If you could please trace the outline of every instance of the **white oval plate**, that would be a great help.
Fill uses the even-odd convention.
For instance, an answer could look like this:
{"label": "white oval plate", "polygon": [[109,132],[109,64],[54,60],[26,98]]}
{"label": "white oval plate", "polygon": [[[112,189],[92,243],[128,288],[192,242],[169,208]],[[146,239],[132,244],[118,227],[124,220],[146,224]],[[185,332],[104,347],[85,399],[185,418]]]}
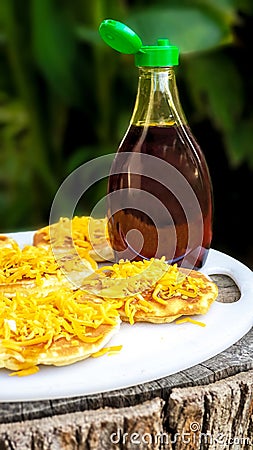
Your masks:
{"label": "white oval plate", "polygon": [[[215,274],[227,274],[235,281],[241,292],[241,298],[236,303],[226,303],[214,302],[206,315],[194,317],[205,323],[207,327],[201,327],[188,323],[178,325],[174,323],[168,324],[147,324],[143,323],[131,325],[123,323],[118,334],[114,336],[108,345],[123,345],[122,351],[112,356],[106,355],[96,358],[92,358],[64,367],[52,367],[40,366],[39,373],[25,377],[8,377],[9,371],[4,369],[0,371],[0,402],[31,401],[71,397],[99,393],[128,387],[158,379],[186,369],[204,361],[218,354],[236,342],[249,331],[253,323],[253,272],[247,267],[233,258],[215,250],[210,249],[206,263],[201,271],[208,275]],[[32,243],[33,231],[7,234],[12,237],[21,245]]]}

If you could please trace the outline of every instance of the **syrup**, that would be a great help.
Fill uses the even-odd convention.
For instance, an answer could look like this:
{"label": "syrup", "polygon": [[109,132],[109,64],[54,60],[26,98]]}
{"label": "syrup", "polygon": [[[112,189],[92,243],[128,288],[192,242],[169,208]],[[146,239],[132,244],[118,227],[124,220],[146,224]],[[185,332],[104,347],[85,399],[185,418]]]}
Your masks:
{"label": "syrup", "polygon": [[164,256],[168,262],[191,268],[200,268],[205,261],[212,237],[212,187],[208,168],[203,154],[190,129],[187,125],[154,125],[144,126],[131,124],[119,148],[113,163],[108,183],[108,204],[109,236],[116,260],[127,258],[131,260],[139,260],[143,258],[160,257]]}

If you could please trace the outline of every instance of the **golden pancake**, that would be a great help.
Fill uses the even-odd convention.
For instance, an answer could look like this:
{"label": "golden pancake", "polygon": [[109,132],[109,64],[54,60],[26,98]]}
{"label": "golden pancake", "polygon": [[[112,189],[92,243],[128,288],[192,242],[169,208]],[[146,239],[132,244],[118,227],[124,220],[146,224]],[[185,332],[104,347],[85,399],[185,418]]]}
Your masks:
{"label": "golden pancake", "polygon": [[42,290],[44,294],[54,289],[59,285],[64,285],[72,287],[80,284],[85,277],[93,272],[97,267],[96,262],[88,256],[87,251],[83,251],[83,258],[68,250],[66,255],[62,252],[58,259],[54,256],[50,250],[30,245],[26,245],[24,248],[20,248],[18,244],[13,240],[7,238],[7,240],[2,240],[2,244],[0,255],[0,291],[10,296],[14,295],[18,292],[25,292],[28,290]]}
{"label": "golden pancake", "polygon": [[12,248],[15,244],[16,246],[16,241],[14,239],[10,238],[9,237],[4,235],[0,235],[0,249],[3,248]]}
{"label": "golden pancake", "polygon": [[146,261],[131,262],[122,260],[117,264],[99,269],[93,274],[85,279],[82,289],[86,290],[102,297],[109,302],[122,300],[122,304],[119,310],[120,316],[123,321],[127,321],[131,323],[138,322],[169,323],[183,315],[188,315],[205,314],[218,295],[218,286],[202,273],[197,271],[178,268],[177,265],[167,265],[163,258]]}
{"label": "golden pancake", "polygon": [[[191,272],[184,276],[184,280],[176,283],[168,281],[168,277],[164,276],[153,289],[147,291],[137,295],[137,297],[130,297],[119,311],[122,321],[138,322],[168,323],[173,321],[184,314],[184,316],[206,314],[212,304],[217,297],[218,293],[218,289],[216,284],[209,280],[201,273],[192,270]],[[177,272],[183,274],[182,269]]]}
{"label": "golden pancake", "polygon": [[37,294],[18,294],[12,300],[0,293],[0,367],[20,371],[29,369],[33,374],[33,368],[41,364],[60,366],[72,364],[88,357],[102,348],[119,329],[120,321],[116,305],[109,304],[85,294],[81,291],[73,291],[62,288],[43,296]]}
{"label": "golden pancake", "polygon": [[79,217],[75,216],[73,219],[65,218],[61,218],[58,222],[40,229],[34,234],[33,245],[48,248],[52,247],[54,252],[57,250],[58,252],[62,251],[66,252],[67,249],[75,248],[78,253],[82,250],[86,249],[89,254],[95,261],[99,262],[113,259],[113,252],[110,245],[107,230],[107,219],[96,219],[86,216]]}

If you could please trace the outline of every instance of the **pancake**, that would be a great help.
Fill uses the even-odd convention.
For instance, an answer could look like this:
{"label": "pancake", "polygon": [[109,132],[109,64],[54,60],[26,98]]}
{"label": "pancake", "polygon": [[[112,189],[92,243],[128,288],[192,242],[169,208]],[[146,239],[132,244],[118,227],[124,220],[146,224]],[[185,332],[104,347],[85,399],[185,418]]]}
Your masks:
{"label": "pancake", "polygon": [[[7,238],[1,240],[2,245],[0,255],[0,291],[9,296],[16,295],[16,292],[24,292],[32,290],[34,291],[39,290],[45,294],[60,285],[65,285],[74,288],[82,282],[84,278],[94,272],[97,267],[96,262],[84,251],[83,258],[68,250],[66,255],[63,251],[57,259],[50,250],[30,245],[20,248],[15,240]],[[86,257],[90,258],[87,261]]]}
{"label": "pancake", "polygon": [[33,294],[19,294],[12,300],[0,293],[0,367],[17,371],[34,372],[38,365],[48,365],[61,366],[68,365],[87,358],[91,355],[101,350],[109,341],[114,334],[119,330],[120,322],[118,311],[115,305],[106,303],[79,290],[75,291],[61,288],[42,297],[39,293]]}
{"label": "pancake", "polygon": [[218,293],[218,288],[216,284],[199,271],[178,268],[177,265],[167,265],[163,258],[146,261],[131,262],[122,260],[117,264],[99,269],[93,274],[85,279],[82,289],[100,296],[109,302],[113,302],[121,300],[122,304],[119,308],[119,313],[122,320],[132,324],[136,322],[167,323],[171,322],[183,315],[189,316],[206,314],[212,304],[217,297]]}
{"label": "pancake", "polygon": [[177,271],[183,275],[180,282],[171,280],[167,283],[168,277],[165,275],[157,284],[154,288],[137,295],[137,297],[130,297],[119,311],[122,321],[129,321],[130,323],[139,322],[164,323],[172,322],[182,316],[203,315],[207,313],[211,305],[217,297],[218,293],[217,285],[211,281],[203,274],[192,270],[189,274],[188,270],[186,276],[182,270]]}
{"label": "pancake", "polygon": [[107,230],[107,218],[97,219],[87,216],[80,217],[76,216],[72,219],[66,218],[62,218],[56,223],[52,224],[40,229],[34,233],[33,244],[40,247],[48,248],[52,247],[54,252],[66,252],[67,249],[75,248],[78,253],[79,253],[85,249],[94,260],[98,262],[113,260],[113,252],[109,242]]}
{"label": "pancake", "polygon": [[15,240],[5,235],[0,235],[0,249],[3,248],[11,248],[15,245],[17,244]]}

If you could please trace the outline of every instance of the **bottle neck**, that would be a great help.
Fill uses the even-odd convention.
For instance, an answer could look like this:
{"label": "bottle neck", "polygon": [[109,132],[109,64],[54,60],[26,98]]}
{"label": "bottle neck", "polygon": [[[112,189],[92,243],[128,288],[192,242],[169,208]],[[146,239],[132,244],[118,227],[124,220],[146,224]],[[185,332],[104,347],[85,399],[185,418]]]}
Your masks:
{"label": "bottle neck", "polygon": [[139,78],[137,94],[135,105],[131,120],[131,125],[144,126],[148,126],[157,125],[161,126],[180,125],[186,125],[186,120],[179,100],[176,82],[175,73],[173,67],[139,67]]}

